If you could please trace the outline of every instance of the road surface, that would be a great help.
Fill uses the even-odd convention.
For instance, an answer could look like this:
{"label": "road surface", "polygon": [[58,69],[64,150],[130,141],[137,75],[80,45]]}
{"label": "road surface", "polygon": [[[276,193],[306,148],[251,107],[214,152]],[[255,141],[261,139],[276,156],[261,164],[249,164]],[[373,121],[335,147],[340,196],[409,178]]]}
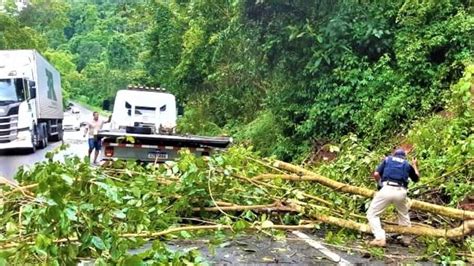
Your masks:
{"label": "road surface", "polygon": [[[34,154],[26,154],[19,151],[0,151],[0,176],[6,177],[8,179],[12,180],[20,166],[29,167],[33,166],[36,162],[44,160],[47,152],[59,147],[62,142],[50,142],[47,148],[40,150],[38,149]],[[64,132],[64,143],[69,145],[68,149],[56,155],[55,159],[62,160],[64,159],[64,155],[69,154],[76,155],[82,157],[86,156],[88,147],[87,144],[87,139],[83,137],[83,127],[80,131],[68,131]],[[80,121],[87,121],[92,119],[92,111],[89,110],[77,104],[73,104],[80,110]]]}

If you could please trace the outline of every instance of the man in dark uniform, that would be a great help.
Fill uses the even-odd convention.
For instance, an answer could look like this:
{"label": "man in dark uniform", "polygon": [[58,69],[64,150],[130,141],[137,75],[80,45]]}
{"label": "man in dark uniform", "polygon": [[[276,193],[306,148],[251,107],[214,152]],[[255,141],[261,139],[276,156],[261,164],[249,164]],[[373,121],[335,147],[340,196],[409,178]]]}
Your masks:
{"label": "man in dark uniform", "polygon": [[[377,168],[373,175],[374,178],[382,187],[375,195],[367,212],[367,217],[372,231],[375,237],[368,245],[383,247],[386,245],[386,240],[385,231],[381,228],[380,216],[383,212],[390,204],[394,204],[398,213],[398,224],[402,226],[411,226],[409,214],[409,201],[407,197],[407,191],[409,178],[414,182],[419,181],[419,173],[416,158],[412,162],[411,166],[406,159],[406,151],[402,149],[397,149],[392,156],[386,157]],[[409,239],[403,236],[402,241],[405,245],[409,245]]]}

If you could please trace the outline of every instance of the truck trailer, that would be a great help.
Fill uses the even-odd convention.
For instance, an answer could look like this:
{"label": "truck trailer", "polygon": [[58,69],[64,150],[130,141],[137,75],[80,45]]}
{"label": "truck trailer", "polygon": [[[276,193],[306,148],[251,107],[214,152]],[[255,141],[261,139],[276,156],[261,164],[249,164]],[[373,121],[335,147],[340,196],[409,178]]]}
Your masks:
{"label": "truck trailer", "polygon": [[163,89],[140,86],[129,86],[128,89],[118,90],[112,109],[111,101],[104,101],[103,108],[107,110],[113,109],[112,116],[106,130],[99,130],[97,137],[102,140],[102,155],[104,160],[120,159],[147,162],[162,162],[178,158],[180,149],[186,149],[199,156],[208,156],[217,151],[224,149],[232,143],[232,137],[212,137],[177,134],[175,130],[178,114],[175,96]]}
{"label": "truck trailer", "polygon": [[47,146],[49,141],[60,141],[63,137],[62,123],[63,117],[63,109],[60,74],[52,65],[35,50],[0,50],[0,150],[9,149],[25,149],[31,152],[35,152],[37,148],[43,148]]}

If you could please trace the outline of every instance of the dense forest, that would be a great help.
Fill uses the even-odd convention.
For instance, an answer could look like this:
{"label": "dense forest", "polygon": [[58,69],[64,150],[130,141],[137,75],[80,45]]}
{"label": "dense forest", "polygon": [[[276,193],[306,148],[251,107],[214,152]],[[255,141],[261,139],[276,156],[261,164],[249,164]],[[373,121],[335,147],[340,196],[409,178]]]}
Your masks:
{"label": "dense forest", "polygon": [[302,159],[309,152],[351,133],[365,140],[369,148],[373,148],[393,137],[406,132],[417,119],[444,110],[453,93],[449,87],[458,81],[472,62],[474,23],[470,1],[207,1],[94,1],[87,3],[76,1],[35,0],[18,14],[11,5],[1,17],[0,48],[36,48],[48,57],[63,74],[63,87],[67,96],[96,106],[128,84],[141,84],[164,87],[177,95],[187,111],[181,124],[181,130],[188,133],[233,135],[243,142],[249,142],[264,155],[274,155],[287,160]]}
{"label": "dense forest", "polygon": [[[474,111],[473,106],[474,82],[474,6],[470,0],[405,0],[401,1],[309,0],[226,0],[88,1],[32,0],[28,7],[19,12],[9,0],[0,16],[0,49],[33,48],[45,55],[61,73],[64,93],[67,98],[98,107],[102,102],[130,84],[142,84],[162,87],[175,94],[186,110],[179,122],[180,132],[208,135],[231,135],[242,145],[250,148],[260,156],[270,156],[311,166],[332,179],[364,186],[375,186],[367,177],[383,156],[399,145],[408,146],[420,162],[422,181],[412,187],[412,196],[455,207],[473,193],[474,167]],[[463,246],[472,252],[474,244],[471,237]],[[447,243],[431,242],[435,248],[444,248]],[[446,252],[455,259],[457,253],[446,248]]]}

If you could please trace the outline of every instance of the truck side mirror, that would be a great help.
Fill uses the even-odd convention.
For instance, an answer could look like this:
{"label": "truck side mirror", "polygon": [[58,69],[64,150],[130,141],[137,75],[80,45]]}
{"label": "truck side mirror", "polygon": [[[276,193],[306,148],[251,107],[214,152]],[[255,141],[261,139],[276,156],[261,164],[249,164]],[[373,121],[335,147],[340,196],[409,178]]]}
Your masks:
{"label": "truck side mirror", "polygon": [[36,85],[34,81],[30,81],[28,82],[29,90],[30,98],[32,99],[36,98]]}
{"label": "truck side mirror", "polygon": [[184,107],[180,105],[178,105],[177,108],[177,114],[179,117],[184,115]]}
{"label": "truck side mirror", "polygon": [[105,110],[110,110],[110,100],[104,100],[102,104],[102,109]]}

